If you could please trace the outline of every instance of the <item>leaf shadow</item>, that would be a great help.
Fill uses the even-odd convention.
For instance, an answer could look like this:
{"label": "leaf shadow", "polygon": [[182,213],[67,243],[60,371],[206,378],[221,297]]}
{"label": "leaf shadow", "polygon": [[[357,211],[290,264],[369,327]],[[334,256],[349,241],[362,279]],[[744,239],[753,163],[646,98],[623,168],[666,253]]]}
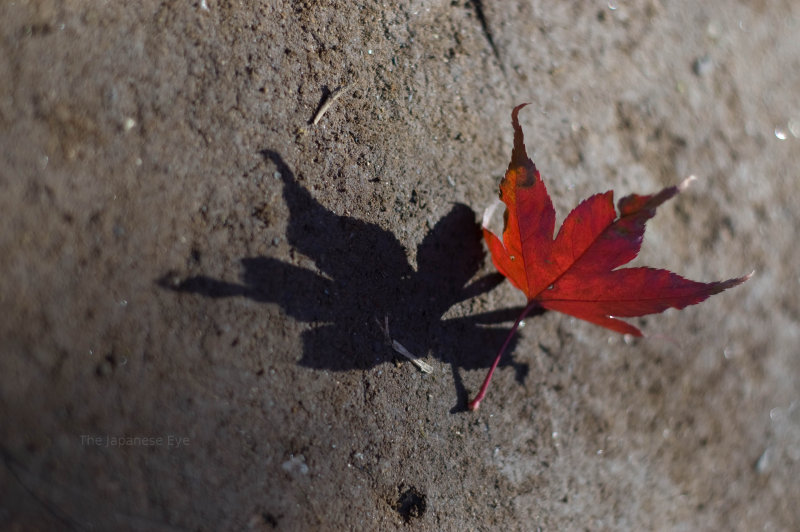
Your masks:
{"label": "leaf shadow", "polygon": [[[510,325],[524,307],[518,307],[463,317],[444,319],[443,315],[454,305],[489,291],[504,280],[500,274],[490,274],[470,282],[483,265],[484,253],[480,230],[471,207],[455,203],[449,213],[439,220],[418,246],[416,272],[409,263],[404,248],[393,234],[375,224],[329,211],[310,195],[276,151],[266,150],[261,154],[275,166],[283,181],[283,196],[290,213],[286,237],[293,250],[313,260],[319,273],[267,256],[245,257],[240,259],[243,270],[239,283],[203,276],[182,278],[171,272],[157,281],[159,285],[177,292],[198,294],[211,298],[245,297],[255,301],[279,304],[290,317],[314,325],[302,334],[303,354],[299,363],[305,367],[338,371],[370,368],[399,357],[387,344],[385,336],[378,324],[388,317],[392,337],[417,356],[431,355],[450,365],[458,398],[452,412],[465,411],[469,397],[460,373],[460,369],[488,368],[496,351],[510,331]],[[523,381],[528,371],[528,364],[516,362],[506,354],[500,366],[513,366],[518,381]],[[510,354],[516,342],[515,338],[507,349]]]}

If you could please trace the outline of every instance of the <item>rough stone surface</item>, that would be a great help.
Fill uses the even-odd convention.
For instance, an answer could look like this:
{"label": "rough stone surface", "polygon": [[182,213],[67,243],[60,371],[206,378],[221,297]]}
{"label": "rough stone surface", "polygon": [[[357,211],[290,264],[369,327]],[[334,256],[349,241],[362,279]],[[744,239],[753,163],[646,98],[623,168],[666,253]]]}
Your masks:
{"label": "rough stone surface", "polygon": [[[6,529],[185,530],[578,530],[800,530],[800,301],[798,297],[800,156],[800,9],[796,2],[524,2],[440,1],[381,2],[96,2],[28,1],[0,2],[0,443],[0,527]],[[702,281],[757,272],[751,281],[695,307],[638,320],[649,337],[635,341],[551,312],[527,320],[479,413],[463,411],[510,325],[508,309],[525,302],[506,282],[494,287],[475,221],[494,196],[511,151],[510,109],[525,100],[532,103],[521,115],[529,150],[546,179],[560,218],[582,198],[599,191],[650,193],[694,173],[699,180],[651,220],[639,263],[665,267]],[[425,375],[389,348],[380,326],[387,317],[392,338],[434,365]],[[342,86],[347,88],[315,125],[311,120],[327,97]]]}

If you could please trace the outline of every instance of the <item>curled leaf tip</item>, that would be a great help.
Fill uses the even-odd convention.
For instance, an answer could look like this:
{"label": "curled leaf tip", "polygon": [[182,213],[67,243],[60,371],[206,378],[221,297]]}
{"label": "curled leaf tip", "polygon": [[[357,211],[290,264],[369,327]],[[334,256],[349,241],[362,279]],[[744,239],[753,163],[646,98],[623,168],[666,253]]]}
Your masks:
{"label": "curled leaf tip", "polygon": [[519,110],[529,104],[525,103],[514,108],[512,112],[512,125],[514,132],[514,139],[511,160],[508,167],[506,178],[509,178],[508,174],[514,172],[519,174],[515,180],[516,186],[529,187],[533,186],[540,177],[535,165],[528,155],[526,151],[524,140],[524,134],[518,119]]}
{"label": "curled leaf tip", "polygon": [[482,227],[488,230],[492,219],[498,208],[504,205],[501,200],[496,198],[484,211],[482,222]]}

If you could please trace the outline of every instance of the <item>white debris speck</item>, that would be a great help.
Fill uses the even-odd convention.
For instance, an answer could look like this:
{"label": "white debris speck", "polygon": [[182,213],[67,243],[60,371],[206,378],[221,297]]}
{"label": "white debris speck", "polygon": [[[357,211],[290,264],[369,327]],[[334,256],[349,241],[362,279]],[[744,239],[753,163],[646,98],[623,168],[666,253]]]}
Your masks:
{"label": "white debris speck", "polygon": [[282,464],[282,469],[290,473],[298,473],[302,475],[308,474],[309,468],[305,462],[304,455],[290,455],[290,458]]}
{"label": "white debris speck", "polygon": [[756,471],[759,473],[763,473],[767,472],[770,466],[771,459],[771,455],[770,448],[767,448],[762,454],[759,458],[756,463]]}

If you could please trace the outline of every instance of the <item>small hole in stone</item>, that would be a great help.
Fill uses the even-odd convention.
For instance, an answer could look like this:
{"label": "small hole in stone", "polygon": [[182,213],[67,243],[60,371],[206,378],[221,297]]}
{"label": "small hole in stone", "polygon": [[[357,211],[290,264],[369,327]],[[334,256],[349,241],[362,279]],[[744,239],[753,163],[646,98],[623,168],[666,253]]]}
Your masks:
{"label": "small hole in stone", "polygon": [[406,523],[410,522],[412,518],[419,518],[423,516],[426,510],[426,496],[414,487],[406,487],[401,484],[398,488],[399,497],[395,506],[396,511],[401,515]]}

